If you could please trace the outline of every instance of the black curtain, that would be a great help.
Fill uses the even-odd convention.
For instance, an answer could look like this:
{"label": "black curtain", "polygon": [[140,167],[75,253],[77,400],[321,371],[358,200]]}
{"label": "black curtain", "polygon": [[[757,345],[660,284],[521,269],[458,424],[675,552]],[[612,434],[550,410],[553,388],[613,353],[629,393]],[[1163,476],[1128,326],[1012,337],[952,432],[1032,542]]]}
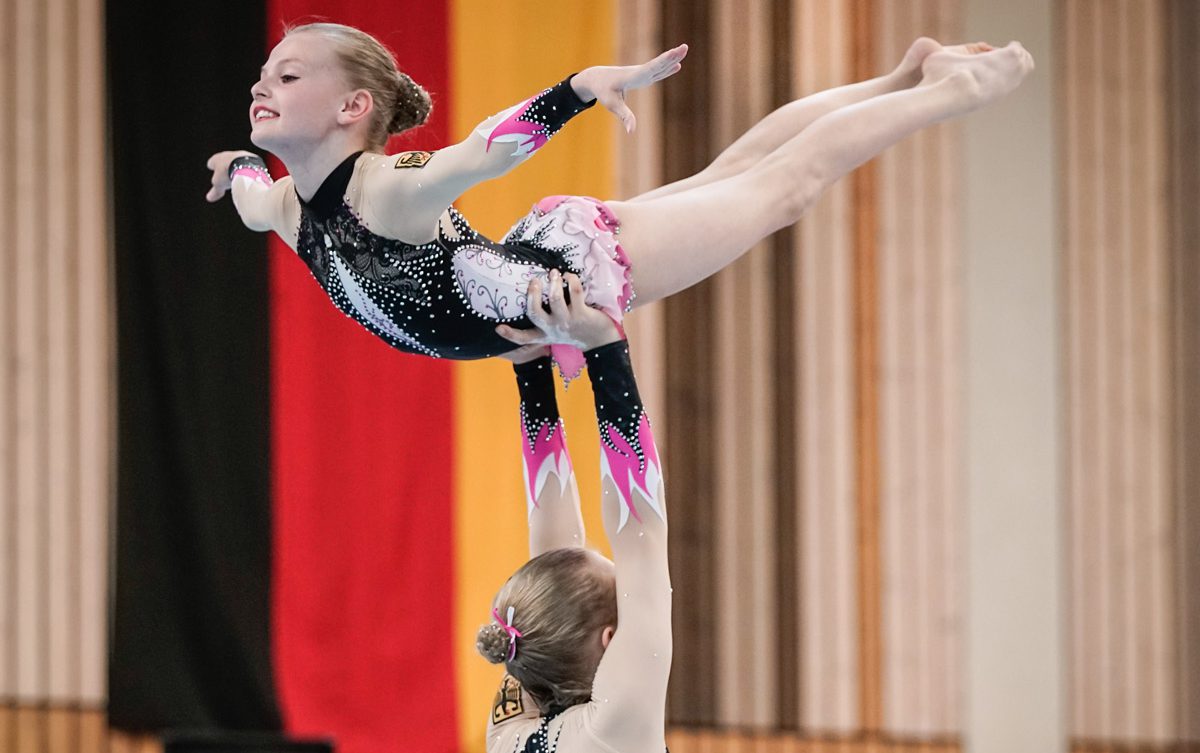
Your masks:
{"label": "black curtain", "polygon": [[218,150],[248,148],[248,91],[265,59],[265,8],[260,0],[185,3],[110,0],[107,7],[108,69],[118,315],[118,474],[114,609],[109,668],[110,721],[114,726],[141,731],[176,727],[273,730],[280,727],[269,650],[270,509],[269,500],[267,267],[265,237],[242,228],[228,198],[217,206],[205,203],[207,155]]}

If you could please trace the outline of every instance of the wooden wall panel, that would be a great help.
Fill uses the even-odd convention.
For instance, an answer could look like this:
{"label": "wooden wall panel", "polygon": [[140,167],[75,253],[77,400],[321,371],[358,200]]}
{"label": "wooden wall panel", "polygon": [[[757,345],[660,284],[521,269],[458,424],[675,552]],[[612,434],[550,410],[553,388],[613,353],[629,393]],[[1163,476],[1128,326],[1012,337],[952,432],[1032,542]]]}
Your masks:
{"label": "wooden wall panel", "polygon": [[[663,152],[662,135],[662,87],[652,86],[633,92],[628,103],[637,116],[637,128],[633,136],[626,135],[619,123],[614,121],[613,128],[616,147],[615,177],[619,199],[631,198],[661,185]],[[631,347],[639,388],[650,416],[659,417],[655,422],[655,439],[662,451],[668,443],[665,416],[665,390],[664,307],[662,302],[636,308],[624,322]],[[620,0],[616,5],[616,28],[624,30],[616,35],[615,60],[623,64],[649,60],[663,50],[661,15],[658,0]]]}
{"label": "wooden wall panel", "polygon": [[[46,258],[42,244],[46,199],[43,177],[46,147],[42,130],[45,126],[45,85],[46,57],[39,53],[45,28],[45,8],[42,3],[16,3],[13,28],[17,64],[15,95],[12,100],[17,150],[15,156],[16,243],[10,252],[15,254],[15,310],[13,338],[9,341],[13,360],[15,390],[12,398],[16,414],[14,475],[16,482],[16,642],[15,693],[29,700],[43,697],[48,690],[46,631],[46,563],[47,543],[45,490],[46,486],[46,386],[44,297]],[[24,729],[19,718],[18,730]]]}
{"label": "wooden wall panel", "polygon": [[[721,397],[716,402],[716,508],[713,522],[716,544],[718,607],[716,617],[718,701],[716,721],[723,725],[768,728],[777,725],[777,609],[775,581],[776,542],[768,532],[774,531],[774,430],[771,383],[774,377],[771,294],[773,277],[769,244],[763,242],[714,278],[715,390]],[[723,30],[713,39],[715,100],[722,104],[713,114],[714,152],[731,143],[770,111],[771,0],[752,0],[737,6],[718,2],[713,5],[715,28]]]}
{"label": "wooden wall panel", "polygon": [[[67,543],[76,540],[77,504],[75,474],[78,466],[76,385],[79,379],[76,295],[63,295],[60,291],[74,291],[79,284],[71,257],[78,246],[78,206],[71,200],[61,206],[61,215],[50,217],[48,212],[45,222],[46,275],[42,287],[46,325],[46,387],[47,409],[44,416],[46,437],[46,582],[47,699],[63,702],[73,701],[77,691],[79,659],[77,632],[80,623],[76,558],[79,550]],[[46,101],[45,198],[48,210],[56,204],[52,197],[71,195],[74,154],[56,146],[75,142],[75,130],[73,81],[77,70],[75,35],[69,16],[73,0],[50,0],[46,1],[46,48],[59,52],[47,60]]]}
{"label": "wooden wall panel", "polygon": [[105,691],[108,525],[112,488],[112,291],[108,233],[102,5],[98,0],[48,0],[42,3],[0,0],[0,93],[8,106],[0,114],[0,155],[8,166],[0,180],[0,349],[0,706],[7,708],[2,732],[17,749],[75,749],[81,734],[70,708],[103,702]]}
{"label": "wooden wall panel", "polygon": [[[799,225],[796,235],[796,319],[797,349],[791,372],[798,385],[796,476],[799,586],[800,671],[799,716],[802,728],[818,734],[859,729],[859,693],[858,560],[854,478],[857,435],[854,431],[853,252],[851,186],[846,180],[833,187]],[[793,92],[798,96],[850,82],[852,78],[848,25],[851,21],[851,2],[798,0],[792,4]]]}
{"label": "wooden wall panel", "polygon": [[[15,695],[16,652],[16,525],[14,368],[7,356],[0,364],[0,699]],[[11,251],[15,246],[15,170],[0,170],[0,343],[13,343],[15,303],[15,254]],[[0,3],[0,102],[12,102],[14,95],[16,50],[13,30],[15,26],[15,2],[4,0]],[[7,165],[15,164],[15,144],[14,121],[8,108],[0,116],[0,159]],[[5,725],[0,725],[0,742],[7,739]]]}
{"label": "wooden wall panel", "polygon": [[[668,439],[663,455],[669,489],[667,499],[670,528],[670,566],[673,584],[674,660],[668,702],[668,719],[679,724],[712,724],[717,702],[714,616],[716,612],[714,540],[712,528],[715,489],[713,432],[714,397],[712,392],[713,338],[708,322],[713,305],[713,285],[707,281],[666,299],[662,305],[665,331],[666,405],[663,413]],[[679,180],[703,169],[713,157],[707,114],[713,99],[709,89],[712,51],[706,43],[713,29],[708,4],[663,0],[661,7],[663,48],[685,40],[696,43],[687,60],[688,70],[662,88],[663,114],[662,143],[662,180]]]}
{"label": "wooden wall panel", "polygon": [[[887,733],[916,737],[955,734],[960,730],[962,562],[957,557],[964,531],[962,394],[963,365],[962,324],[963,252],[960,234],[960,139],[957,125],[944,125],[916,134],[879,157],[879,299],[883,562],[884,681],[883,706]],[[950,0],[915,0],[903,3],[879,2],[875,27],[880,64],[898,62],[913,40],[923,35],[950,42],[961,39],[961,8]]]}
{"label": "wooden wall panel", "polygon": [[[854,372],[853,223],[850,182],[844,181],[833,187],[797,228],[794,238],[796,307],[793,313],[798,341],[790,374],[797,384],[795,484],[799,494],[795,505],[798,557],[800,668],[799,716],[802,728],[819,734],[857,730],[860,723],[860,643],[856,501],[856,452]],[[793,93],[796,97],[852,81],[849,26],[852,20],[852,3],[839,0],[795,0],[792,4]]]}
{"label": "wooden wall panel", "polygon": [[76,435],[77,468],[72,493],[77,495],[75,542],[79,555],[75,561],[80,630],[77,635],[79,664],[78,701],[95,705],[106,697],[107,611],[110,513],[115,496],[116,400],[115,377],[115,286],[110,244],[107,165],[97,156],[108,153],[105,88],[101,77],[104,70],[104,5],[98,0],[75,0],[67,18],[74,19],[78,86],[75,93],[74,200],[77,213],[76,293],[79,301],[74,312],[79,380],[75,385],[77,418]]}
{"label": "wooden wall panel", "polygon": [[1187,570],[1181,567],[1177,521],[1183,499],[1172,484],[1178,462],[1172,384],[1181,375],[1173,368],[1171,258],[1168,240],[1168,153],[1165,86],[1166,3],[1156,2],[1065,0],[1061,10],[1065,55],[1060,81],[1065,92],[1060,143],[1063,151],[1065,376],[1067,437],[1070,733],[1079,740],[1167,744],[1179,740],[1185,718],[1179,705],[1180,653],[1189,641],[1174,618],[1186,594],[1177,586]]}
{"label": "wooden wall panel", "polygon": [[1174,613],[1179,652],[1177,662],[1179,679],[1175,706],[1180,722],[1179,736],[1200,750],[1200,641],[1195,640],[1200,634],[1200,462],[1200,389],[1195,388],[1200,382],[1200,214],[1196,210],[1196,198],[1200,193],[1200,108],[1200,52],[1195,41],[1200,38],[1200,5],[1190,0],[1169,0],[1164,15],[1167,40],[1165,51],[1168,71],[1167,102],[1169,205],[1168,241],[1170,248],[1170,305],[1173,321],[1170,345],[1174,380],[1170,390],[1174,406],[1173,447],[1174,470],[1167,482],[1178,505],[1174,517],[1167,522],[1174,525],[1178,540],[1174,594],[1179,601]]}

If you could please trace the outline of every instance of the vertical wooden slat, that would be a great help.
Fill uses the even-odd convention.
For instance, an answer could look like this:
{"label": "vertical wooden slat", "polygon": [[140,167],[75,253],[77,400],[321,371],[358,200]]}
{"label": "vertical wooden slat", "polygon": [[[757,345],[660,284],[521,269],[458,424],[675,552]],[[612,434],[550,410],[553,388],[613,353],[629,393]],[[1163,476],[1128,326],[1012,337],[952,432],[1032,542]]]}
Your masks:
{"label": "vertical wooden slat", "polygon": [[[880,390],[881,518],[884,579],[882,613],[887,656],[883,666],[885,723],[890,729],[909,716],[906,705],[910,697],[906,668],[911,661],[905,636],[905,617],[910,613],[911,596],[906,578],[910,571],[902,566],[903,557],[909,550],[904,541],[904,503],[912,497],[904,492],[904,474],[910,466],[905,460],[906,443],[902,435],[905,424],[901,416],[904,405],[902,375],[897,370],[901,360],[902,335],[905,330],[900,313],[900,292],[906,289],[899,283],[900,267],[911,246],[904,237],[907,225],[902,224],[901,197],[906,193],[903,176],[907,174],[910,156],[907,142],[901,142],[879,158],[880,227],[879,283],[880,297]],[[878,47],[881,59],[895,57],[895,39],[904,23],[904,10],[898,3],[878,3],[877,21]]]}
{"label": "vertical wooden slat", "polygon": [[[21,704],[9,715],[12,744],[78,748],[65,712],[37,710],[81,702],[87,672],[92,702],[103,701],[106,609],[110,430],[110,272],[107,255],[102,26],[102,5],[96,0],[50,0],[44,3],[0,1],[0,100],[7,104],[0,116],[0,156],[8,167],[0,177],[0,404],[0,701]],[[91,644],[86,661],[82,645]]]}
{"label": "vertical wooden slat", "polygon": [[1099,77],[1095,75],[1099,20],[1094,15],[1084,12],[1083,3],[1076,3],[1073,8],[1076,15],[1066,22],[1079,28],[1079,44],[1076,56],[1076,82],[1067,86],[1078,91],[1080,96],[1080,115],[1075,139],[1080,145],[1077,150],[1082,178],[1079,185],[1081,222],[1077,246],[1081,294],[1077,338],[1088,346],[1082,350],[1078,368],[1079,413],[1081,417],[1080,454],[1080,495],[1079,536],[1083,543],[1083,563],[1076,579],[1084,599],[1084,609],[1079,619],[1083,644],[1077,656],[1086,668],[1082,678],[1083,716],[1077,735],[1098,730],[1107,714],[1101,691],[1106,679],[1101,674],[1103,650],[1102,578],[1087,576],[1104,572],[1100,536],[1102,490],[1105,486],[1100,473],[1088,473],[1083,470],[1104,468],[1101,454],[1101,424],[1097,395],[1100,389],[1101,366],[1098,349],[1094,347],[1101,318],[1099,244],[1101,239],[1096,230],[1096,218],[1103,216],[1097,177],[1084,171],[1100,153],[1097,120],[1100,115]]}
{"label": "vertical wooden slat", "polygon": [[[735,270],[744,260],[712,277],[716,307],[714,348],[715,374],[713,394],[725,396],[724,400],[715,401],[715,480],[717,484],[713,524],[717,578],[715,582],[716,606],[713,623],[716,634],[716,724],[730,726],[741,723],[742,702],[745,696],[745,678],[753,669],[744,666],[738,635],[744,621],[739,596],[743,580],[738,536],[742,505],[733,502],[740,490],[736,467],[743,459],[737,433],[736,414],[747,408],[738,389],[736,364],[745,354],[737,347],[742,343],[738,332],[732,331],[727,312],[737,305],[738,294]],[[713,122],[711,153],[716,154],[736,137],[735,129],[742,125],[734,118],[752,104],[748,99],[744,81],[737,76],[737,64],[746,50],[739,36],[746,34],[746,17],[734,22],[729,5],[717,2],[711,5],[715,29],[721,30],[713,37],[714,58],[712,83],[716,102],[727,104],[710,113]],[[751,17],[754,11],[740,5],[738,12]],[[747,507],[753,506],[753,500],[745,500]]]}
{"label": "vertical wooden slat", "polygon": [[79,660],[76,637],[81,627],[78,602],[76,547],[66,544],[75,540],[76,498],[74,476],[78,463],[73,444],[77,414],[75,398],[78,369],[74,356],[78,348],[74,330],[77,295],[73,285],[76,266],[68,260],[76,247],[74,235],[77,224],[76,202],[58,199],[69,194],[74,156],[62,146],[76,142],[73,88],[78,85],[73,58],[74,45],[68,0],[50,0],[47,4],[46,38],[42,48],[48,52],[48,69],[46,138],[56,148],[48,149],[44,181],[48,205],[56,208],[55,216],[46,218],[45,233],[46,276],[41,285],[41,315],[47,323],[46,348],[48,405],[44,429],[47,434],[47,647],[48,700],[68,703],[77,697]]}
{"label": "vertical wooden slat", "polygon": [[1068,539],[1068,606],[1065,612],[1068,622],[1068,670],[1067,731],[1070,736],[1078,735],[1085,717],[1084,686],[1084,597],[1076,574],[1083,572],[1082,510],[1081,474],[1083,438],[1082,424],[1084,413],[1080,404],[1081,347],[1078,329],[1080,320],[1080,271],[1078,243],[1082,221],[1080,203],[1083,187],[1079,178],[1078,139],[1065,136],[1080,132],[1080,88],[1076,83],[1076,59],[1079,42],[1079,24],[1075,23],[1077,0],[1066,0],[1060,5],[1058,21],[1064,35],[1063,63],[1055,81],[1064,95],[1064,128],[1059,131],[1058,144],[1064,167],[1060,187],[1061,205],[1064,209],[1064,251],[1063,276],[1064,282],[1062,342],[1067,346],[1064,360],[1066,437],[1068,458],[1064,468],[1066,496],[1066,527]]}
{"label": "vertical wooden slat", "polygon": [[45,437],[44,428],[45,400],[44,332],[39,291],[45,272],[45,255],[34,251],[41,246],[40,227],[45,205],[42,142],[38,134],[44,126],[44,76],[46,62],[38,43],[44,24],[44,7],[39,3],[18,3],[16,16],[17,52],[15,108],[18,152],[16,156],[16,249],[28,251],[16,257],[16,433],[17,551],[16,642],[18,646],[16,676],[18,697],[43,698],[46,688],[46,572]]}
{"label": "vertical wooden slat", "polygon": [[1175,600],[1174,621],[1178,673],[1175,703],[1171,704],[1179,723],[1180,738],[1200,742],[1200,647],[1194,637],[1200,634],[1200,465],[1194,460],[1200,456],[1200,392],[1194,388],[1200,381],[1200,345],[1195,334],[1200,330],[1200,219],[1195,210],[1195,198],[1200,192],[1200,157],[1194,147],[1200,135],[1200,58],[1195,42],[1200,34],[1200,7],[1190,0],[1171,0],[1164,15],[1164,29],[1168,40],[1165,57],[1171,73],[1168,88],[1169,133],[1170,217],[1172,336],[1171,340],[1173,383],[1169,394],[1176,413],[1172,433],[1174,470],[1169,484],[1176,506],[1166,524],[1175,526],[1176,556],[1172,563],[1176,579],[1169,597]]}
{"label": "vertical wooden slat", "polygon": [[[862,728],[871,732],[882,729],[883,715],[881,684],[882,649],[880,597],[878,385],[876,380],[878,331],[877,254],[876,172],[874,163],[866,163],[850,178],[854,199],[854,284],[855,332],[856,435],[858,450],[856,462],[858,546],[858,587],[860,643],[860,715]],[[852,47],[852,75],[855,80],[863,80],[872,74],[875,66],[871,29],[871,5],[869,0],[855,0],[848,26]]]}
{"label": "vertical wooden slat", "polygon": [[[963,248],[961,226],[962,173],[957,169],[962,152],[961,129],[956,125],[938,126],[939,176],[934,185],[941,199],[933,205],[943,207],[937,214],[939,262],[935,271],[940,308],[936,318],[941,346],[940,369],[941,381],[934,388],[941,412],[935,433],[939,440],[932,453],[938,462],[936,475],[940,480],[940,545],[934,572],[940,583],[934,592],[934,628],[929,637],[936,643],[931,675],[936,690],[932,704],[936,714],[932,729],[940,735],[958,735],[963,725],[959,709],[962,692],[962,599],[965,568],[959,555],[960,543],[964,538],[965,466],[963,448],[965,441],[962,418],[965,354],[963,344]],[[943,0],[935,6],[940,39],[962,39],[964,10],[960,0]]]}
{"label": "vertical wooden slat", "polygon": [[[0,339],[5,357],[0,362],[0,705],[15,696],[16,648],[16,570],[15,565],[17,532],[15,470],[15,412],[16,400],[12,360],[7,356],[15,339],[15,262],[14,169],[0,171]],[[0,0],[0,102],[14,102],[15,52],[15,0]],[[0,159],[7,165],[15,165],[14,130],[15,108],[5,107],[0,112]],[[0,744],[9,738],[0,735]]]}
{"label": "vertical wooden slat", "polygon": [[[1154,610],[1157,564],[1172,558],[1169,531],[1154,527],[1165,501],[1157,492],[1155,478],[1166,460],[1162,438],[1169,425],[1167,406],[1162,402],[1161,377],[1165,370],[1163,351],[1156,346],[1169,325],[1159,299],[1167,279],[1161,275],[1163,257],[1169,252],[1154,229],[1166,223],[1161,184],[1155,175],[1164,158],[1162,120],[1158,115],[1163,95],[1160,53],[1165,44],[1159,33],[1161,1],[1144,6],[1125,0],[1121,20],[1127,39],[1122,90],[1126,117],[1128,196],[1125,237],[1130,266],[1127,325],[1132,351],[1126,355],[1128,381],[1126,391],[1131,424],[1128,465],[1132,476],[1127,504],[1127,544],[1132,560],[1126,584],[1130,596],[1127,646],[1133,676],[1130,739],[1165,742],[1165,730],[1156,730],[1154,701],[1174,659],[1161,628],[1163,612]],[[1148,73],[1153,86],[1142,88]]]}
{"label": "vertical wooden slat", "polygon": [[[625,138],[623,131],[616,136],[615,180],[620,198],[634,197],[662,184],[662,158],[661,87],[651,86],[629,94],[629,105],[638,115],[637,138]],[[638,378],[639,389],[650,416],[663,416],[666,408],[663,306],[659,303],[639,307],[624,321]],[[647,60],[659,53],[662,34],[659,0],[620,0],[616,5],[616,28],[623,30],[614,36],[616,42],[615,59],[623,62]],[[656,424],[656,441],[663,452],[668,442],[666,421],[660,418]],[[619,129],[620,125],[614,121],[612,128]]]}
{"label": "vertical wooden slat", "polygon": [[109,509],[114,493],[115,400],[113,355],[115,351],[114,290],[107,215],[106,163],[97,156],[107,153],[104,76],[104,4],[98,0],[76,0],[76,70],[78,74],[75,164],[80,167],[75,195],[78,207],[78,301],[76,327],[78,334],[78,360],[81,376],[77,386],[78,424],[78,468],[76,475],[79,516],[76,530],[80,625],[78,655],[80,660],[79,691],[82,703],[100,704],[105,698],[106,674]]}
{"label": "vertical wooden slat", "polygon": [[[675,586],[673,617],[676,650],[668,706],[669,719],[677,723],[711,723],[715,712],[715,645],[711,619],[715,613],[712,523],[714,482],[713,475],[712,335],[708,327],[713,306],[711,282],[706,281],[664,301],[664,327],[672,334],[666,341],[668,407],[664,413],[669,441],[664,453],[672,490],[668,497],[671,534],[670,564]],[[688,56],[689,76],[681,76],[672,87],[663,87],[663,180],[677,180],[701,170],[710,158],[708,118],[695,118],[694,112],[708,112],[711,51],[698,45]],[[709,5],[666,2],[662,6],[663,47],[680,40],[702,40],[710,37]],[[674,512],[679,503],[687,506]]]}
{"label": "vertical wooden slat", "polygon": [[1121,544],[1123,523],[1122,506],[1125,490],[1125,470],[1121,461],[1121,442],[1125,431],[1120,372],[1122,356],[1120,294],[1122,275],[1120,252],[1121,212],[1120,180],[1121,125],[1115,121],[1119,99],[1119,21],[1114,12],[1116,3],[1110,2],[1101,6],[1098,60],[1103,107],[1100,144],[1108,158],[1099,163],[1101,186],[1109,189],[1101,191],[1101,312],[1102,337],[1100,342],[1102,388],[1100,395],[1100,408],[1103,431],[1101,439],[1104,482],[1101,543],[1104,548],[1103,622],[1101,629],[1105,638],[1104,655],[1108,657],[1110,672],[1104,691],[1106,724],[1105,737],[1122,738],[1127,734],[1128,720],[1127,690],[1128,668],[1125,661],[1122,588],[1125,559]]}
{"label": "vertical wooden slat", "polygon": [[[914,294],[912,327],[913,339],[913,392],[909,401],[911,405],[911,438],[914,487],[911,500],[912,516],[908,522],[915,598],[911,608],[917,671],[912,680],[912,734],[923,735],[930,733],[928,717],[932,690],[930,682],[930,565],[932,512],[934,501],[930,473],[930,415],[934,402],[930,393],[930,381],[936,368],[933,349],[936,345],[929,308],[938,295],[929,278],[930,259],[935,257],[930,230],[931,220],[928,206],[909,206],[909,211],[914,227],[913,244],[907,251],[907,263],[911,264]],[[933,142],[932,130],[924,129],[909,138],[915,159],[910,179],[914,195],[930,195],[936,166],[931,161]],[[927,1],[913,2],[909,12],[913,29],[924,26]],[[881,635],[880,663],[882,667],[884,642]]]}
{"label": "vertical wooden slat", "polygon": [[1117,637],[1113,648],[1122,677],[1116,694],[1117,726],[1114,733],[1121,739],[1130,739],[1137,727],[1135,715],[1139,681],[1133,644],[1136,639],[1133,582],[1137,574],[1137,556],[1132,539],[1135,523],[1132,518],[1131,500],[1138,486],[1132,461],[1132,443],[1136,429],[1132,419],[1133,370],[1130,357],[1133,347],[1132,316],[1132,273],[1130,226],[1132,219],[1130,105],[1127,89],[1130,41],[1123,8],[1127,0],[1114,0],[1111,4],[1108,56],[1112,61],[1107,76],[1114,87],[1110,118],[1115,127],[1111,136],[1113,179],[1108,243],[1113,273],[1110,286],[1112,321],[1110,336],[1112,364],[1110,397],[1115,421],[1113,441],[1114,498],[1112,524],[1114,535],[1114,578],[1112,595]]}
{"label": "vertical wooden slat", "polygon": [[1138,163],[1145,176],[1139,182],[1147,188],[1141,199],[1152,211],[1140,214],[1140,236],[1146,248],[1156,249],[1147,270],[1146,328],[1151,332],[1148,342],[1148,388],[1152,431],[1145,447],[1145,464],[1148,469],[1146,496],[1150,504],[1145,540],[1163,543],[1152,548],[1144,619],[1150,637],[1142,661],[1151,668],[1150,689],[1144,698],[1147,736],[1157,740],[1181,739],[1183,733],[1174,700],[1179,674],[1179,640],[1173,615],[1178,607],[1171,595],[1171,573],[1179,544],[1171,521],[1172,506],[1183,502],[1172,498],[1168,481],[1173,460],[1170,348],[1169,344],[1172,322],[1170,307],[1170,246],[1168,240],[1169,206],[1155,198],[1169,191],[1166,103],[1172,95],[1163,96],[1167,63],[1160,51],[1169,48],[1164,22],[1167,17],[1166,8],[1158,2],[1147,13],[1138,15],[1135,7],[1131,26],[1139,30],[1142,54],[1146,63],[1130,87],[1141,95],[1143,118],[1138,120],[1149,144]]}
{"label": "vertical wooden slat", "polygon": [[[718,669],[718,723],[763,726],[775,724],[775,604],[773,540],[762,533],[773,529],[774,498],[771,493],[773,439],[769,381],[771,376],[770,271],[767,243],[762,243],[713,279],[716,292],[716,391],[724,398],[717,401],[717,514],[715,518],[718,567],[717,657]],[[714,82],[720,107],[714,115],[714,152],[722,150],[766,114],[769,107],[767,26],[770,18],[768,0],[757,0],[737,8],[720,2],[713,6],[716,28],[724,30],[715,39],[716,64]]]}
{"label": "vertical wooden slat", "polygon": [[1067,356],[1070,621],[1072,735],[1089,741],[1166,745],[1179,734],[1173,698],[1178,669],[1176,626],[1165,616],[1174,612],[1171,569],[1175,558],[1170,513],[1173,502],[1167,482],[1171,464],[1181,462],[1172,450],[1170,388],[1167,297],[1164,170],[1166,164],[1162,52],[1166,47],[1161,16],[1165,4],[1129,2],[1084,3],[1066,2],[1061,19],[1066,32],[1064,147],[1065,266]]}
{"label": "vertical wooden slat", "polygon": [[[798,379],[796,427],[799,460],[796,466],[797,488],[801,490],[796,523],[800,535],[801,703],[801,726],[816,733],[857,730],[859,723],[858,635],[853,460],[854,445],[852,368],[850,212],[848,185],[845,181],[833,187],[796,229],[797,344],[794,371]],[[796,95],[807,94],[849,81],[848,64],[848,4],[798,0],[792,4]]]}
{"label": "vertical wooden slat", "polygon": [[[960,143],[957,126],[947,125],[922,131],[879,157],[879,276],[880,430],[883,622],[884,725],[890,734],[928,736],[958,731],[959,661],[958,541],[962,534],[962,428],[960,424],[962,247],[958,237]],[[875,33],[880,68],[900,58],[914,38],[924,35],[943,40],[961,40],[961,3],[956,0],[921,0],[907,3],[876,2]]]}
{"label": "vertical wooden slat", "polygon": [[[774,380],[775,430],[774,484],[775,496],[777,613],[778,687],[776,705],[780,729],[799,731],[801,724],[800,646],[803,640],[800,616],[799,536],[796,513],[800,492],[796,470],[799,447],[797,429],[799,385],[794,366],[797,353],[799,326],[795,319],[797,290],[794,283],[798,260],[795,228],[785,228],[770,239],[773,269],[774,341],[771,373],[788,376]],[[772,31],[772,105],[779,108],[794,98],[794,62],[791,0],[775,0],[773,4]]]}
{"label": "vertical wooden slat", "polygon": [[[1097,190],[1094,195],[1097,244],[1094,251],[1096,255],[1096,322],[1099,336],[1095,338],[1096,388],[1093,398],[1098,427],[1096,465],[1098,482],[1095,487],[1097,532],[1096,536],[1098,568],[1092,572],[1099,574],[1096,631],[1098,637],[1100,668],[1106,669],[1114,666],[1112,629],[1115,623],[1111,598],[1112,568],[1111,557],[1112,477],[1115,467],[1111,457],[1111,432],[1109,372],[1111,367],[1105,334],[1110,328],[1111,310],[1108,289],[1111,283],[1108,254],[1110,237],[1103,223],[1110,210],[1104,190]],[[1095,70],[1092,76],[1094,94],[1093,117],[1097,154],[1107,153],[1106,103],[1105,71],[1107,57],[1106,20],[1101,9],[1093,27],[1092,41]],[[1111,738],[1115,726],[1112,676],[1105,671],[1096,687],[1098,707],[1098,735]],[[1096,161],[1094,178],[1102,188],[1107,178],[1104,161]]]}

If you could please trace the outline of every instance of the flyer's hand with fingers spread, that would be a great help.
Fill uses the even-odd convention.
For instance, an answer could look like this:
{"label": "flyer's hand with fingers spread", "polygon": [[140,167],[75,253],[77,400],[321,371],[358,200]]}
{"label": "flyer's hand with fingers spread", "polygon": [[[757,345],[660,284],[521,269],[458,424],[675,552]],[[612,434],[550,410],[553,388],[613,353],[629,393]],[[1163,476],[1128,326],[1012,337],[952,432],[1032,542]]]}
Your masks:
{"label": "flyer's hand with fingers spread", "polygon": [[237,158],[241,156],[256,156],[249,151],[224,151],[212,155],[206,163],[206,167],[213,172],[210,189],[206,195],[206,199],[209,203],[219,201],[231,187],[231,182],[228,174],[230,164]]}
{"label": "flyer's hand with fingers spread", "polygon": [[585,69],[571,79],[571,86],[584,102],[594,99],[617,116],[623,124],[627,133],[632,133],[636,126],[636,118],[625,101],[625,93],[644,87],[673,75],[681,69],[681,63],[688,51],[687,45],[683,44],[661,54],[652,60],[640,65],[624,66],[598,66]]}
{"label": "flyer's hand with fingers spread", "polygon": [[[527,316],[537,329],[520,330],[501,324],[496,331],[500,336],[523,347],[508,355],[515,356],[529,346],[542,346],[552,344],[567,344],[586,351],[622,339],[622,334],[613,320],[605,313],[586,304],[582,283],[575,274],[561,275],[556,269],[549,273],[548,313],[542,303],[543,286],[539,278],[531,281],[528,288]],[[565,278],[570,295],[570,303],[565,298],[562,283]]]}

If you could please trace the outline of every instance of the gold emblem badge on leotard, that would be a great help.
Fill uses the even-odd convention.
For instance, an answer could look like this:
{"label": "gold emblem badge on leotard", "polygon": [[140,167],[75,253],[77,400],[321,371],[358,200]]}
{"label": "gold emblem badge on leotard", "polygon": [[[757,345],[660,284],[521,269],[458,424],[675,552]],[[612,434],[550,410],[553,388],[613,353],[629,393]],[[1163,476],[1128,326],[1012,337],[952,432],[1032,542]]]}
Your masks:
{"label": "gold emblem badge on leotard", "polygon": [[498,724],[520,715],[523,713],[523,706],[520,683],[510,675],[505,675],[501,685],[498,690],[494,700],[492,720],[493,724]]}
{"label": "gold emblem badge on leotard", "polygon": [[396,163],[394,164],[395,169],[408,168],[419,168],[424,166],[431,158],[434,153],[423,151],[406,151],[398,154]]}

